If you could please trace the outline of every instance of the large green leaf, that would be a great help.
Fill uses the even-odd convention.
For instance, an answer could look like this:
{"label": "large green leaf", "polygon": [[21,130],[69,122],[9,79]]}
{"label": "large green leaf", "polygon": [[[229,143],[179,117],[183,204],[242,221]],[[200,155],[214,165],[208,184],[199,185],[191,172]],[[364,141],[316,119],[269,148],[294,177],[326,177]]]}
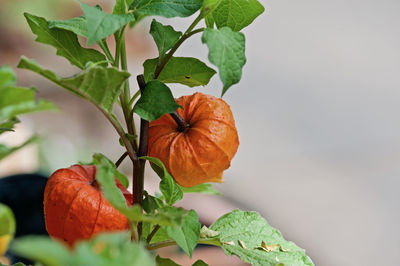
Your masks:
{"label": "large green leaf", "polygon": [[191,265],[193,266],[210,266],[208,264],[201,260],[197,260],[194,264]]}
{"label": "large green leaf", "polygon": [[176,102],[169,88],[163,83],[157,80],[154,80],[147,83],[143,93],[139,99],[136,103],[134,107],[134,112],[138,114],[142,118],[148,121],[152,121],[157,119],[161,117],[162,115],[174,112],[180,107]]}
{"label": "large green leaf", "polygon": [[242,74],[242,68],[246,62],[245,51],[245,36],[241,33],[232,31],[229,27],[224,27],[218,30],[212,29],[206,29],[202,36],[202,42],[206,44],[209,50],[208,58],[210,62],[217,66],[219,70],[220,77],[224,85],[223,88],[222,95],[228,90],[230,86],[239,82]]}
{"label": "large green leaf", "polygon": [[155,266],[155,261],[151,254],[141,245],[130,241],[130,237],[129,233],[107,233],[98,235],[91,240],[79,242],[73,249],[69,249],[61,243],[52,240],[48,237],[40,236],[30,236],[17,239],[11,248],[13,252],[21,256],[43,264],[47,266],[69,266],[73,265],[80,266],[92,265],[101,266],[140,265],[147,266]]}
{"label": "large green leaf", "polygon": [[158,48],[159,54],[159,58],[163,58],[163,57],[168,50],[170,50],[179,39],[182,35],[182,33],[174,30],[172,26],[165,26],[153,19],[150,29],[150,33],[152,36]]}
{"label": "large green leaf", "polygon": [[57,49],[57,54],[66,58],[72,64],[82,69],[83,69],[88,62],[97,62],[106,60],[105,56],[99,52],[93,49],[88,49],[81,47],[78,41],[77,36],[73,32],[62,29],[56,28],[49,28],[48,22],[43,18],[26,13],[24,14],[33,33],[37,35],[36,41],[47,44],[51,45]]}
{"label": "large green leaf", "polygon": [[278,230],[273,228],[256,212],[247,212],[235,210],[230,213],[226,214],[218,219],[210,228],[211,230],[218,231],[223,250],[228,255],[236,255],[242,260],[256,266],[273,266],[282,263],[286,266],[311,266],[313,263],[310,258],[305,255],[305,251],[297,246],[292,242],[286,241]]}
{"label": "large green leaf", "polygon": [[141,157],[141,159],[143,159],[147,160],[151,163],[152,167],[160,177],[162,179],[159,186],[167,204],[172,205],[183,198],[183,193],[180,187],[174,180],[171,175],[170,175],[162,162],[157,158],[149,157],[150,156]]}
{"label": "large green leaf", "polygon": [[168,258],[163,258],[158,255],[157,254],[156,261],[156,265],[159,266],[181,266],[170,259]]}
{"label": "large green leaf", "polygon": [[105,13],[101,10],[96,7],[90,6],[81,2],[81,6],[84,12],[87,23],[87,39],[88,37],[87,45],[89,46],[96,43],[101,40],[111,35],[122,27],[131,22],[135,20],[134,14],[109,14]]}
{"label": "large green leaf", "polygon": [[213,9],[211,13],[207,15],[208,25],[210,21],[214,22],[217,28],[228,27],[235,31],[239,31],[253,22],[254,19],[264,12],[264,7],[256,0],[206,0],[204,4],[210,5],[214,4]]}
{"label": "large green leaf", "polygon": [[[187,57],[171,57],[167,63],[157,79],[165,83],[179,83],[190,87],[201,86],[207,85],[212,76],[217,72],[206,65],[206,64],[195,58]],[[158,62],[158,58],[146,60],[143,65],[144,67],[144,76],[146,81],[153,79],[154,73]]]}
{"label": "large green leaf", "polygon": [[4,235],[13,235],[15,232],[16,227],[15,218],[12,211],[8,206],[1,203],[0,204],[0,237]]}
{"label": "large green leaf", "polygon": [[0,160],[1,160],[13,153],[36,141],[38,140],[38,138],[37,136],[33,136],[20,145],[12,147],[9,147],[3,144],[0,144]]}
{"label": "large green leaf", "polygon": [[48,24],[49,28],[56,28],[63,29],[69,31],[71,31],[77,35],[85,37],[87,37],[87,24],[86,20],[84,16],[79,16],[81,17],[76,17],[65,20],[57,20],[49,21]]}
{"label": "large green leaf", "polygon": [[182,226],[165,227],[164,229],[168,236],[175,240],[180,247],[191,257],[193,251],[196,246],[200,236],[200,228],[201,226],[199,222],[198,217],[195,211],[191,210],[185,217],[183,221]]}
{"label": "large green leaf", "polygon": [[134,0],[130,7],[130,9],[135,11],[139,16],[143,16],[147,15],[152,16],[152,15],[157,16],[161,16],[169,18],[174,17],[187,17],[193,14],[201,8],[203,0]]}
{"label": "large green leaf", "polygon": [[134,0],[116,0],[116,2],[113,9],[113,14],[124,14],[128,12],[129,11],[129,7],[133,1]]}
{"label": "large green leaf", "polygon": [[14,242],[11,246],[11,250],[16,254],[22,257],[27,258],[34,261],[39,262],[47,266],[58,266],[71,265],[71,259],[70,254],[67,247],[60,243],[61,242],[51,240],[49,237],[41,236],[25,236],[27,237],[20,238],[14,241]]}
{"label": "large green leaf", "polygon": [[16,87],[16,77],[11,67],[7,66],[1,66],[0,71],[0,134],[5,131],[10,131],[13,127],[18,121],[14,116],[26,113],[43,110],[56,109],[56,107],[51,102],[43,100],[35,101],[35,90],[21,87]]}
{"label": "large green leaf", "polygon": [[122,83],[131,75],[127,72],[121,71],[113,67],[105,67],[97,65],[92,65],[80,73],[70,78],[62,78],[49,70],[44,69],[33,60],[29,60],[23,56],[20,62],[19,61],[18,67],[30,70],[41,75],[62,87],[90,101],[107,112],[111,112],[114,103],[122,91]]}

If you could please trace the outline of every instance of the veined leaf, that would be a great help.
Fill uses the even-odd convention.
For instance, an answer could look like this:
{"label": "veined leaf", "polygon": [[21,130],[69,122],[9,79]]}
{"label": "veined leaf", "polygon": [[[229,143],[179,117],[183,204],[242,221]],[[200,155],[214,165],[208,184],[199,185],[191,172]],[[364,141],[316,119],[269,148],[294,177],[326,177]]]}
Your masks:
{"label": "veined leaf", "polygon": [[156,265],[159,266],[180,266],[180,265],[171,260],[172,259],[166,258],[161,258],[158,254],[156,257]]}
{"label": "veined leaf", "polygon": [[135,20],[134,14],[107,14],[95,7],[90,6],[81,2],[81,6],[84,12],[87,23],[87,39],[88,37],[87,45],[89,46],[96,43],[101,40],[111,35],[125,25]]}
{"label": "veined leaf", "polygon": [[150,29],[150,33],[152,36],[158,48],[159,54],[159,58],[163,58],[163,57],[169,49],[170,50],[179,39],[182,35],[182,33],[174,30],[172,26],[165,26],[153,19]]}
{"label": "veined leaf", "polygon": [[[179,83],[190,87],[201,86],[207,85],[212,76],[217,72],[206,65],[206,64],[195,58],[187,57],[171,57],[157,79],[165,83]],[[144,75],[146,82],[152,79],[158,62],[158,58],[146,60],[143,65],[144,67]]]}
{"label": "veined leaf", "polygon": [[63,29],[53,28],[49,28],[48,22],[43,18],[26,13],[24,14],[33,33],[39,37],[35,41],[51,45],[57,49],[57,54],[66,58],[72,64],[82,69],[83,69],[88,62],[96,62],[103,61],[106,59],[104,55],[97,51],[93,49],[87,49],[82,47],[79,43],[76,35],[72,32]]}
{"label": "veined leaf", "polygon": [[157,119],[161,117],[162,115],[174,112],[180,107],[176,102],[169,88],[163,83],[157,80],[154,80],[147,83],[143,93],[139,99],[136,103],[133,110],[142,118],[148,121],[152,121]]}
{"label": "veined leaf", "polygon": [[0,66],[0,87],[13,86],[16,84],[16,76],[13,70],[10,66],[4,65],[6,66]]}
{"label": "veined leaf", "polygon": [[206,0],[204,4],[206,6],[210,6],[213,10],[207,16],[206,21],[208,21],[207,26],[214,23],[218,27],[216,28],[228,27],[235,31],[239,31],[253,22],[254,19],[264,12],[264,7],[256,0]]}
{"label": "veined leaf", "polygon": [[201,226],[199,222],[198,217],[195,211],[191,210],[185,218],[184,218],[182,226],[178,227],[177,226],[171,227],[165,227],[164,229],[168,236],[175,240],[180,247],[191,257],[193,251],[196,246],[200,236],[200,228]]}
{"label": "veined leaf", "polygon": [[[220,232],[219,237],[225,254],[238,256],[241,260],[256,266],[274,266],[280,262],[287,266],[310,266],[314,265],[310,258],[306,256],[304,250],[295,245],[293,242],[286,241],[278,230],[273,228],[256,212],[246,212],[235,210],[220,217],[209,229]],[[270,246],[278,246],[281,248],[262,249],[263,241]]]}
{"label": "veined leaf", "polygon": [[143,159],[147,160],[152,163],[151,164],[152,167],[155,171],[160,177],[162,179],[159,186],[167,204],[172,205],[183,198],[183,193],[179,185],[174,181],[172,177],[168,172],[163,163],[157,158],[150,157],[148,156],[144,156],[140,158]]}
{"label": "veined leaf", "polygon": [[112,106],[123,89],[121,85],[130,75],[128,72],[122,72],[113,67],[103,67],[98,65],[94,65],[89,67],[80,73],[70,78],[62,78],[49,70],[44,69],[33,60],[29,60],[23,56],[17,67],[30,70],[41,75],[62,87],[92,102],[107,112],[112,112]]}
{"label": "veined leaf", "polygon": [[169,18],[174,17],[187,17],[193,14],[201,8],[203,0],[134,0],[130,7],[130,9],[138,13],[138,16],[142,16],[146,15],[151,16],[161,16]]}
{"label": "veined leaf", "polygon": [[208,59],[212,63],[218,67],[220,77],[224,85],[223,88],[222,95],[234,84],[238,83],[240,81],[242,73],[242,68],[246,62],[245,51],[245,36],[241,33],[232,31],[229,27],[224,27],[218,30],[207,28],[202,35],[202,42],[206,44],[209,50]]}
{"label": "veined leaf", "polygon": [[71,31],[77,35],[85,37],[87,37],[87,24],[86,20],[84,16],[79,16],[81,17],[76,17],[65,20],[57,20],[49,21],[48,24],[49,28],[56,28],[63,29],[69,31]]}
{"label": "veined leaf", "polygon": [[129,7],[133,1],[134,0],[116,0],[115,6],[114,6],[113,10],[113,14],[124,14],[128,12],[129,11]]}

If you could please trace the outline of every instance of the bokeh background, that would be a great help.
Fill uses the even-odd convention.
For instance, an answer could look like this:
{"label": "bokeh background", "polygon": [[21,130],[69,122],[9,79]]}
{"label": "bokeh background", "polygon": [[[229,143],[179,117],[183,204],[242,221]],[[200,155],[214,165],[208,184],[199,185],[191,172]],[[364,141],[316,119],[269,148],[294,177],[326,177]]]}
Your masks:
{"label": "bokeh background", "polygon": [[[188,196],[183,205],[196,208],[205,222],[210,222],[231,209],[238,207],[259,212],[286,237],[305,249],[317,265],[399,265],[400,257],[400,197],[399,193],[400,181],[400,103],[400,0],[345,0],[325,1],[261,0],[267,11],[245,30],[247,60],[241,82],[230,89],[224,98],[232,107],[241,142],[238,152],[224,178],[225,182],[214,186],[224,193],[223,197]],[[43,137],[42,142],[15,154],[0,164],[0,175],[41,170],[45,173],[82,161],[90,161],[92,152],[102,152],[111,158],[118,158],[122,151],[117,136],[95,108],[27,71],[17,70],[20,85],[38,87],[40,97],[53,100],[60,108],[60,112],[35,114],[23,117],[21,126],[15,134],[4,134],[0,142],[18,143],[35,131]],[[65,59],[55,56],[55,49],[35,42],[22,14],[26,11],[52,19],[64,19],[81,14],[78,3],[71,0],[0,0],[0,64],[8,64],[15,67],[22,53],[64,76],[78,72]],[[141,65],[146,58],[155,57],[158,52],[148,32],[151,19],[146,19],[127,34],[129,67],[134,76],[142,71]],[[200,36],[195,36],[184,44],[177,54],[198,57],[207,63],[207,48],[201,44]],[[175,97],[199,90],[219,97],[222,85],[216,75],[208,87],[191,89],[171,84]],[[187,27],[192,19],[158,19],[181,30]],[[238,261],[220,256],[210,265],[232,265]],[[97,1],[109,12],[114,1]],[[148,174],[149,183],[156,183],[156,179]],[[129,173],[129,164],[124,164],[122,169]]]}

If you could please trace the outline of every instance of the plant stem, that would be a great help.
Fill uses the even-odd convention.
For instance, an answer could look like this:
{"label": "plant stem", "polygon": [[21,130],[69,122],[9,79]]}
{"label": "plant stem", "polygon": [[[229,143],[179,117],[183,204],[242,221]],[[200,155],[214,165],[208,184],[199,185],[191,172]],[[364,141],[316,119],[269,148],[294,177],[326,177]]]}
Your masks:
{"label": "plant stem", "polygon": [[175,121],[178,125],[178,131],[186,133],[190,128],[190,124],[188,123],[175,111],[176,112],[170,113],[170,115]]}
{"label": "plant stem", "polygon": [[147,243],[150,244],[150,242],[153,237],[157,232],[160,228],[160,225],[157,224],[152,231],[148,236],[146,240]]}
{"label": "plant stem", "polygon": [[114,56],[112,56],[107,43],[105,39],[104,39],[99,42],[100,49],[101,48],[110,62],[112,62],[113,65],[115,61],[113,57]]}
{"label": "plant stem", "polygon": [[123,161],[128,155],[128,152],[124,152],[126,153],[123,153],[121,157],[119,158],[115,164],[117,168],[118,168]]}
{"label": "plant stem", "polygon": [[[133,179],[133,204],[138,204],[142,206],[143,199],[144,181],[145,160],[139,159],[138,167],[134,166]],[[147,120],[141,119],[140,130],[140,137],[138,153],[138,157],[146,156],[147,152],[148,133],[149,123]],[[146,85],[143,75],[138,75],[137,80],[141,92],[142,94],[144,90]],[[138,234],[140,239],[142,231],[142,223],[138,223]]]}

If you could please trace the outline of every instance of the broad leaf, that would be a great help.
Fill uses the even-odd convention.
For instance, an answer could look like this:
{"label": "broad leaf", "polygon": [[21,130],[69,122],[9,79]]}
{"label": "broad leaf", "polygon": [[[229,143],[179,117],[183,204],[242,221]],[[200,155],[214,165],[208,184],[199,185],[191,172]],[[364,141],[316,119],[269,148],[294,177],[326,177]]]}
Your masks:
{"label": "broad leaf", "polygon": [[208,5],[210,5],[213,7],[213,11],[207,15],[208,24],[210,21],[214,22],[217,28],[230,27],[234,31],[239,31],[253,22],[254,19],[264,12],[264,7],[256,0],[206,0]]}
{"label": "broad leaf", "polygon": [[22,144],[18,146],[13,147],[9,147],[3,144],[0,144],[0,160],[1,160],[13,153],[38,140],[38,136],[34,136],[30,138]]}
{"label": "broad leaf", "polygon": [[111,113],[113,105],[123,89],[121,85],[130,75],[128,72],[122,72],[113,67],[104,67],[97,65],[93,65],[73,77],[67,78],[62,78],[49,70],[44,69],[33,60],[29,60],[24,57],[23,56],[17,67],[30,70],[39,74],[66,89],[90,101],[105,111]]}
{"label": "broad leaf", "polygon": [[159,54],[159,58],[163,58],[163,57],[169,49],[170,50],[179,39],[182,35],[182,33],[180,32],[175,31],[172,26],[165,26],[153,19],[150,29],[150,33],[152,36],[158,48]]}
{"label": "broad leaf", "polygon": [[164,206],[164,204],[162,200],[158,198],[148,194],[147,191],[144,191],[143,208],[146,212],[147,213],[151,213],[160,208]]}
{"label": "broad leaf", "polygon": [[87,39],[88,37],[87,45],[89,46],[96,43],[101,40],[111,35],[122,27],[131,22],[135,20],[134,14],[109,14],[105,13],[101,10],[95,7],[90,6],[81,2],[81,6],[84,12],[87,23]]}
{"label": "broad leaf", "polygon": [[0,67],[0,87],[13,86],[16,84],[16,76],[13,70],[10,66],[5,65]]}
{"label": "broad leaf", "polygon": [[229,27],[224,27],[218,30],[212,29],[206,29],[202,36],[202,42],[206,44],[209,50],[208,58],[210,62],[217,66],[219,70],[220,77],[224,85],[223,88],[222,95],[228,90],[230,86],[239,82],[242,74],[242,68],[246,62],[245,51],[245,36],[241,33],[232,31]]}
{"label": "broad leaf", "polygon": [[17,118],[12,118],[4,122],[0,123],[0,134],[5,133],[3,132],[13,131],[13,129],[14,125],[20,122]]}
{"label": "broad leaf", "polygon": [[273,228],[256,212],[246,212],[235,210],[230,213],[226,214],[218,219],[209,229],[220,232],[219,237],[225,254],[238,256],[241,260],[254,265],[266,266],[269,265],[273,266],[277,264],[282,263],[287,266],[311,266],[313,264],[310,258],[306,256],[304,250],[295,245],[293,242],[286,241],[278,230]]}
{"label": "broad leaf", "polygon": [[213,188],[212,184],[203,183],[192,187],[187,188],[187,187],[180,186],[180,188],[183,192],[184,193],[197,193],[215,195],[221,195],[223,194]]}
{"label": "broad leaf", "polygon": [[47,266],[93,265],[100,266],[140,265],[147,266],[155,266],[154,260],[151,254],[141,245],[130,241],[130,237],[129,233],[106,233],[98,235],[90,240],[77,243],[73,249],[69,249],[61,243],[52,240],[48,237],[38,236],[30,236],[17,239],[12,246],[12,251],[21,256],[35,261]]}
{"label": "broad leaf", "polygon": [[[165,83],[179,83],[190,87],[201,86],[207,85],[212,76],[217,72],[206,65],[206,64],[195,58],[185,57],[171,57],[157,79]],[[149,59],[144,62],[144,76],[146,81],[153,79],[155,70],[158,62],[158,58],[153,59]]]}
{"label": "broad leaf", "polygon": [[210,266],[202,260],[198,260],[191,266]]}
{"label": "broad leaf", "polygon": [[16,77],[11,67],[7,66],[0,67],[0,134],[5,131],[10,131],[13,127],[13,125],[20,121],[14,117],[17,115],[42,110],[57,109],[51,102],[43,100],[35,101],[35,90],[21,87],[16,87]]}
{"label": "broad leaf", "polygon": [[76,17],[65,20],[57,20],[49,21],[48,24],[49,28],[56,28],[63,29],[69,31],[71,31],[77,35],[85,37],[87,37],[87,24],[86,20],[84,16],[79,16],[81,17]]}
{"label": "broad leaf", "polygon": [[163,164],[159,159],[151,157],[145,156],[147,157],[141,157],[141,159],[144,159],[150,161],[154,170],[156,166],[157,167],[155,171],[161,178],[162,179],[159,186],[167,204],[172,205],[183,198],[183,193],[180,187],[173,179]]}
{"label": "broad leaf", "polygon": [[165,227],[164,230],[171,238],[175,240],[180,247],[191,257],[193,251],[196,246],[199,239],[200,233],[200,228],[201,226],[198,220],[198,217],[195,211],[191,210],[187,216],[185,216],[183,223],[181,227],[173,226],[175,227]]}
{"label": "broad leaf", "polygon": [[157,254],[156,261],[156,265],[159,266],[180,266],[180,265],[171,260],[172,259],[166,258],[162,258],[158,255]]}
{"label": "broad leaf", "polygon": [[12,211],[8,206],[1,203],[0,204],[0,237],[4,235],[13,235],[15,232],[16,227],[15,218]]}
{"label": "broad leaf", "polygon": [[134,107],[134,112],[138,114],[142,118],[148,121],[152,121],[157,119],[161,117],[162,115],[174,112],[180,107],[176,102],[169,88],[163,83],[157,80],[154,80],[147,83],[143,93],[139,99],[136,103]]}
{"label": "broad leaf", "polygon": [[115,174],[117,171],[116,166],[107,158],[101,154],[93,154],[93,161],[96,165],[96,179],[100,184],[101,189],[104,195],[111,204],[117,209],[121,211],[127,209],[128,209],[127,203],[125,198],[120,189],[116,186],[115,181]]}
{"label": "broad leaf", "polygon": [[61,242],[51,240],[49,237],[41,236],[25,236],[27,237],[20,238],[14,241],[14,242],[11,246],[11,250],[16,254],[22,257],[27,258],[34,261],[39,262],[47,266],[61,266],[68,265],[71,261],[70,254],[67,247],[60,243]]}
{"label": "broad leaf", "polygon": [[0,87],[0,121],[4,120],[8,120],[18,115],[38,111],[56,109],[55,105],[49,101],[43,100],[35,101],[35,89],[31,89],[20,87],[9,87]]}
{"label": "broad leaf", "polygon": [[134,0],[116,0],[115,6],[114,6],[113,10],[113,14],[125,14],[129,11],[129,7],[133,1]]}
{"label": "broad leaf", "polygon": [[201,8],[203,0],[134,0],[130,7],[130,9],[135,11],[139,16],[161,16],[169,18],[174,17],[187,17],[193,14]]}
{"label": "broad leaf", "polygon": [[33,33],[39,37],[35,41],[51,45],[57,49],[57,54],[66,58],[72,64],[82,69],[83,69],[88,62],[97,62],[106,60],[105,56],[99,52],[93,49],[88,49],[81,47],[78,41],[77,36],[73,32],[62,29],[54,28],[49,28],[48,22],[43,18],[26,13],[24,14]]}

